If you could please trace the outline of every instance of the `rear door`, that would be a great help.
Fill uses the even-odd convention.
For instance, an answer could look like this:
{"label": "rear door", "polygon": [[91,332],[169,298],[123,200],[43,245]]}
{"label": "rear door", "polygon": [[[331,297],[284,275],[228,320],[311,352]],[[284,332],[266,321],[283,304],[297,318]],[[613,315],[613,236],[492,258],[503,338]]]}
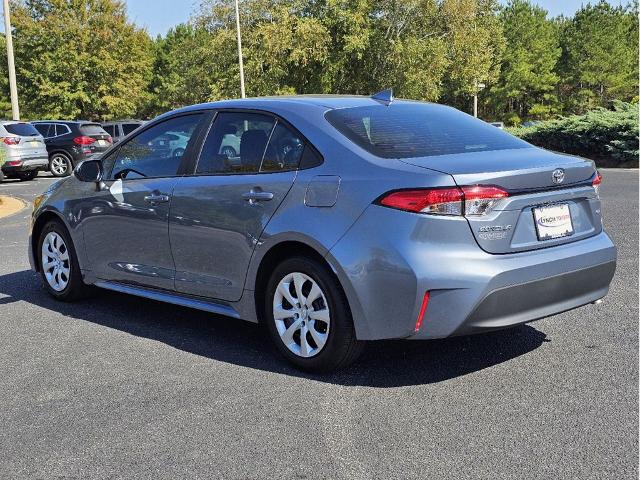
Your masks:
{"label": "rear door", "polygon": [[[196,113],[171,118],[156,124],[121,144],[119,148],[104,160],[105,176],[103,187],[83,200],[81,213],[83,234],[91,268],[100,279],[173,290],[175,269],[168,236],[168,220],[171,197],[178,179],[196,148],[201,129],[208,114]],[[169,132],[179,132],[189,137],[187,149],[183,156],[175,157],[168,156],[166,150],[155,148],[156,140]]]}
{"label": "rear door", "polygon": [[[218,114],[206,138],[193,175],[180,178],[174,190],[169,227],[171,244],[176,266],[176,290],[190,294],[231,301],[241,298],[248,266],[255,247],[266,225],[291,188],[304,147],[302,137],[283,122],[268,114],[233,111]],[[236,156],[231,156],[228,136],[238,137]]]}

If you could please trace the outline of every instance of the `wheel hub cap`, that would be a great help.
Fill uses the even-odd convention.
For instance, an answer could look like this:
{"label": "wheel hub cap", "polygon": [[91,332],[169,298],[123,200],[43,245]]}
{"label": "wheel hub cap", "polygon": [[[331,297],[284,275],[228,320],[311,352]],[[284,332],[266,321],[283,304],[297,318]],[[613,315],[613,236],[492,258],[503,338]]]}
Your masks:
{"label": "wheel hub cap", "polygon": [[330,326],[330,315],[328,303],[324,293],[316,281],[305,274],[298,272],[293,272],[284,277],[279,283],[273,301],[273,316],[277,330],[284,345],[294,354],[305,358],[312,357],[318,354],[324,347],[328,338]]}
{"label": "wheel hub cap", "polygon": [[41,247],[41,254],[42,270],[49,286],[56,291],[63,291],[67,286],[70,279],[70,261],[68,249],[62,237],[57,232],[49,232],[46,236]]}

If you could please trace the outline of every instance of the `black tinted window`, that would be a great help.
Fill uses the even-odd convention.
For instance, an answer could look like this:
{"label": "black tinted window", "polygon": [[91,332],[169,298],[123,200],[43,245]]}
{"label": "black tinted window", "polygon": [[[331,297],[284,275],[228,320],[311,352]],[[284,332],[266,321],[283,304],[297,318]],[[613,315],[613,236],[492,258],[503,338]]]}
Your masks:
{"label": "black tinted window", "polygon": [[173,176],[177,174],[183,156],[192,139],[195,130],[202,118],[202,114],[194,114],[170,119],[146,130],[127,141],[121,146],[115,159],[112,171],[111,178],[132,178]]}
{"label": "black tinted window", "polygon": [[196,173],[203,174],[230,173],[255,173],[259,171],[262,160],[275,120],[268,115],[237,112],[223,112],[218,115],[204,143],[197,167]]}
{"label": "black tinted window", "polygon": [[115,136],[115,126],[113,125],[104,125],[103,128],[111,137]]}
{"label": "black tinted window", "polygon": [[326,114],[326,118],[335,128],[352,141],[374,155],[385,158],[406,158],[530,147],[527,143],[497,128],[454,109],[440,105],[419,103],[396,103],[388,106],[380,105],[331,110]]}
{"label": "black tinted window", "polygon": [[80,130],[83,135],[105,135],[106,133],[102,126],[97,124],[84,124],[80,126]]}
{"label": "black tinted window", "polygon": [[304,149],[304,142],[299,136],[281,122],[278,122],[270,138],[264,157],[260,171],[279,171],[296,169],[298,165]]}
{"label": "black tinted window", "polygon": [[138,124],[122,124],[122,128],[124,136],[125,135],[127,135],[137,129],[140,125]]}
{"label": "black tinted window", "polygon": [[52,136],[59,136],[69,134],[71,131],[69,127],[67,125],[63,124],[56,124],[52,126],[52,127],[49,131],[49,135]]}
{"label": "black tinted window", "polygon": [[47,137],[48,135],[47,131],[48,132],[50,125],[51,124],[37,124],[33,126],[43,137]]}
{"label": "black tinted window", "polygon": [[36,136],[41,134],[36,129],[32,124],[26,123],[15,123],[13,124],[5,124],[4,127],[8,133],[15,135],[24,136]]}

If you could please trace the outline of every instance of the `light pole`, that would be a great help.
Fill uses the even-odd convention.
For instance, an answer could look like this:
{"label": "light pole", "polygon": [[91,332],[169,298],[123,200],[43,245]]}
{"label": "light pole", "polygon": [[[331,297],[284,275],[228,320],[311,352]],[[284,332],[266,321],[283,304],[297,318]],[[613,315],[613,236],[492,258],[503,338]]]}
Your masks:
{"label": "light pole", "polygon": [[477,118],[478,116],[478,94],[480,90],[484,89],[486,85],[483,83],[478,83],[476,80],[475,87],[476,87],[474,93],[474,102],[473,109],[474,117]]}
{"label": "light pole", "polygon": [[[238,55],[239,59],[240,77],[241,97],[245,98],[244,70],[243,65],[243,61],[241,41],[240,23],[239,8],[238,0],[235,0],[235,13],[236,19],[237,39]],[[9,0],[5,0],[5,4],[6,2]]]}
{"label": "light pole", "polygon": [[11,27],[9,5],[9,0],[4,0],[4,11],[5,31],[7,54],[10,92],[13,120],[20,120],[18,101],[17,87],[16,83],[15,68],[13,49]]}

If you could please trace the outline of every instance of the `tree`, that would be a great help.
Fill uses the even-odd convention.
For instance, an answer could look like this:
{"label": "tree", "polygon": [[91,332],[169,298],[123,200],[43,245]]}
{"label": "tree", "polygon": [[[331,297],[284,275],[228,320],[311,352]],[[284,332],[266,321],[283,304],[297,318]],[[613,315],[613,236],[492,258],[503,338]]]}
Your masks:
{"label": "tree", "polygon": [[506,42],[502,60],[501,74],[495,87],[491,88],[488,93],[492,98],[492,106],[497,116],[510,123],[517,123],[526,118],[540,119],[548,117],[559,110],[555,89],[559,78],[555,69],[561,53],[559,45],[559,32],[555,23],[547,19],[547,11],[532,4],[527,0],[511,0],[502,10],[499,16]]}
{"label": "tree", "polygon": [[152,45],[147,33],[128,22],[124,3],[116,0],[15,0],[12,6],[12,17],[14,29],[18,85],[23,113],[26,118],[87,118],[101,120],[133,116],[147,100],[152,63]]}
{"label": "tree", "polygon": [[481,91],[480,84],[491,85],[497,81],[500,71],[500,62],[505,44],[502,27],[497,15],[499,7],[495,0],[443,0],[439,17],[446,35],[448,49],[447,54],[450,64],[446,76],[446,93],[444,101],[470,111],[469,98]]}
{"label": "tree", "polygon": [[609,105],[613,99],[630,100],[638,93],[638,14],[637,1],[634,6],[614,7],[602,0],[594,5],[588,4],[580,9],[573,18],[565,22],[561,38],[562,52],[561,72],[563,77],[564,90],[568,93],[567,107],[574,112],[581,112],[598,105]]}

